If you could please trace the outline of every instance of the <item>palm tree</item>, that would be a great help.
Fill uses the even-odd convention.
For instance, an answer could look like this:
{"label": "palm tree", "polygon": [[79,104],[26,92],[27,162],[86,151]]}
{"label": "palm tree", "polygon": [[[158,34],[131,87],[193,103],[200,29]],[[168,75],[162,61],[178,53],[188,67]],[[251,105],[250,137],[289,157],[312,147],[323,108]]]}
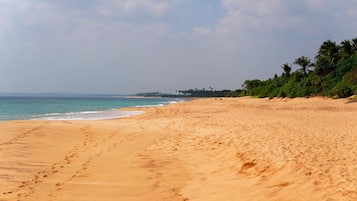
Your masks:
{"label": "palm tree", "polygon": [[355,39],[352,39],[351,46],[352,44],[353,53],[356,54],[357,54],[357,38],[353,38]]}
{"label": "palm tree", "polygon": [[313,67],[314,65],[309,58],[305,56],[300,56],[302,57],[297,58],[294,63],[295,64],[299,65],[301,68],[301,70],[304,74],[305,76],[307,73],[307,71],[309,67]]}
{"label": "palm tree", "polygon": [[347,58],[351,57],[354,53],[353,45],[352,45],[353,43],[352,42],[348,40],[345,40],[341,42],[341,57],[343,58]]}
{"label": "palm tree", "polygon": [[326,57],[332,63],[336,65],[339,59],[339,48],[340,48],[336,43],[331,41],[332,40],[328,40],[324,42],[323,43],[320,47],[319,52],[318,50],[318,55],[322,55]]}
{"label": "palm tree", "polygon": [[[337,68],[337,64],[340,58],[340,56],[339,52],[340,46],[336,45],[336,43],[331,41],[332,40],[327,40],[321,45],[317,55],[315,58],[316,60],[315,72],[319,75],[323,75],[329,73],[333,71]],[[346,44],[348,43],[347,41]]]}
{"label": "palm tree", "polygon": [[284,66],[280,67],[284,70],[284,75],[288,77],[290,76],[290,73],[292,69],[289,65],[290,64],[286,63],[282,65]]}

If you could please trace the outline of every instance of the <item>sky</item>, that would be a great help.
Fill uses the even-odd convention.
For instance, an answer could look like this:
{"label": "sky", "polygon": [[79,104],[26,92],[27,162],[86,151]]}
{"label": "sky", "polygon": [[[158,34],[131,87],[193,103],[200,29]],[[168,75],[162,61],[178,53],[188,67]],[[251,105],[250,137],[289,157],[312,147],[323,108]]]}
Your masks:
{"label": "sky", "polygon": [[127,94],[156,91],[172,93],[180,89],[200,88],[229,89],[239,89],[246,79],[266,79],[282,72],[281,66],[285,63],[292,64],[295,59],[301,56],[308,56],[312,60],[322,42],[329,39],[339,43],[343,40],[357,37],[356,29],[357,15],[357,0],[178,0],[8,0],[0,0],[0,93],[104,93]]}

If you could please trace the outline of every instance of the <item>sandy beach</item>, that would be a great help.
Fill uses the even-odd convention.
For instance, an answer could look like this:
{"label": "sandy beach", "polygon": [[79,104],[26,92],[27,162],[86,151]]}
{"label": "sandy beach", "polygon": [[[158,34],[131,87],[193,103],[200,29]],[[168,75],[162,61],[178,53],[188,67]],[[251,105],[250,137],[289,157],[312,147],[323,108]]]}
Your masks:
{"label": "sandy beach", "polygon": [[217,99],[211,98],[190,101],[162,107],[139,109],[146,111],[142,115],[113,120],[97,121],[9,121],[0,123],[0,201],[132,201],[136,200],[205,201],[210,200],[265,201],[353,201],[357,200],[357,103],[347,99],[333,100],[325,98],[267,99],[241,98],[231,98]]}

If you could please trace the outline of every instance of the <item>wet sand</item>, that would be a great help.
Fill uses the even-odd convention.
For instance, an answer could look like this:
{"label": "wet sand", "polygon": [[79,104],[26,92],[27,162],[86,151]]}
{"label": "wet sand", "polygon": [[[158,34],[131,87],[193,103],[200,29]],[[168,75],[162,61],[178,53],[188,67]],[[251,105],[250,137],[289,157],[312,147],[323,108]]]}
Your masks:
{"label": "wet sand", "polygon": [[12,121],[0,123],[0,201],[31,200],[35,201],[60,200],[82,201],[153,200],[187,200],[292,201],[318,200],[333,201],[357,201],[357,103],[346,99],[334,100],[323,98],[274,99],[232,98],[224,99],[201,99],[158,108],[146,108],[143,115],[114,120],[96,121]]}

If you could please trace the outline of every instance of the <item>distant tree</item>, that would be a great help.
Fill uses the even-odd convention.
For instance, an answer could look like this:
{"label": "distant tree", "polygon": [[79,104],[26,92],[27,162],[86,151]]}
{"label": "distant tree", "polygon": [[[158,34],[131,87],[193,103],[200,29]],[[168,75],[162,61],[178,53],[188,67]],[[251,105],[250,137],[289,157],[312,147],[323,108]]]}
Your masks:
{"label": "distant tree", "polygon": [[254,80],[246,80],[242,86],[247,90],[249,90],[255,88],[259,86],[263,83],[261,80],[256,79]]}
{"label": "distant tree", "polygon": [[[300,66],[298,71],[292,72],[291,66],[287,63],[282,65],[281,67],[284,71],[281,76],[276,75],[266,80],[246,80],[242,86],[245,88],[242,95],[245,95],[259,97],[300,97],[314,95],[328,95],[326,96],[341,98],[350,96],[353,94],[357,95],[357,38],[350,40],[344,40],[337,46],[335,42],[328,40],[322,43],[316,56],[315,57],[315,63],[313,64],[309,58],[305,56],[301,56],[292,63]],[[314,67],[313,72],[315,73],[309,73],[309,67]]]}
{"label": "distant tree", "polygon": [[355,38],[351,40],[352,45],[353,49],[353,53],[356,54],[357,54],[357,38]]}
{"label": "distant tree", "polygon": [[285,76],[288,77],[289,77],[292,69],[289,65],[290,64],[286,63],[282,65],[284,66],[280,67],[283,69],[284,73]]}
{"label": "distant tree", "polygon": [[341,42],[341,57],[345,59],[348,58],[350,58],[354,53],[354,49],[351,41],[349,40],[345,40]]}
{"label": "distant tree", "polygon": [[301,70],[304,74],[305,75],[307,74],[308,68],[314,66],[314,65],[309,58],[305,56],[302,56],[298,58],[294,61],[294,64],[296,64],[300,66],[301,68]]}
{"label": "distant tree", "polygon": [[325,56],[334,63],[338,63],[337,62],[339,58],[339,46],[335,44],[337,43],[335,42],[330,41],[332,40],[328,40],[324,42],[323,43],[320,47],[319,52],[318,50],[318,55],[323,55]]}
{"label": "distant tree", "polygon": [[316,60],[315,72],[319,75],[324,75],[329,73],[333,71],[337,68],[337,64],[340,59],[340,55],[339,52],[340,47],[330,40],[326,40],[320,47],[318,53],[315,58]]}
{"label": "distant tree", "polygon": [[352,55],[357,55],[357,37],[350,40],[350,41],[352,48]]}

